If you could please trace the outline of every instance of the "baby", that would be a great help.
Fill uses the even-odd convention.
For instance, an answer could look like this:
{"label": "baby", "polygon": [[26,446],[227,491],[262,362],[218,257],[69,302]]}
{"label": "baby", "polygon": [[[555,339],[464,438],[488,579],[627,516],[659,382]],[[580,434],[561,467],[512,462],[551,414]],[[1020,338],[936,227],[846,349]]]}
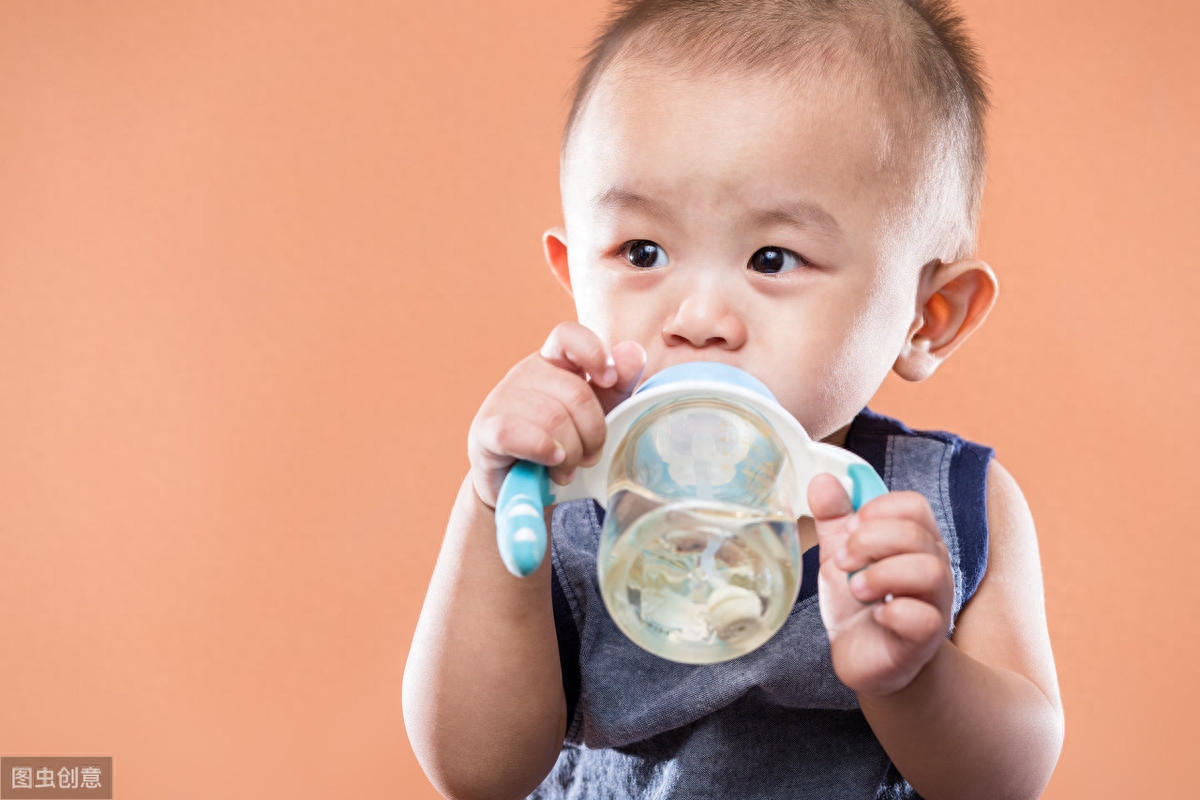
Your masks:
{"label": "baby", "polygon": [[[562,148],[561,183],[565,225],[544,234],[549,267],[574,299],[579,321],[558,324],[540,350],[515,365],[483,402],[467,437],[470,468],[453,511],[406,666],[403,710],[413,750],[436,787],[450,798],[589,797],[721,798],[1038,798],[1062,748],[1063,717],[1045,618],[1034,525],[1020,489],[987,449],[946,433],[915,431],[865,409],[890,369],[909,381],[925,380],[983,322],[996,297],[996,277],[973,253],[984,171],[984,88],[974,50],[952,8],[938,0],[625,0],[595,45],[579,81]],[[728,662],[702,666],[675,664],[642,651],[619,634],[600,601],[594,560],[602,512],[591,500],[564,504],[553,512],[551,557],[526,580],[508,574],[497,552],[493,512],[500,484],[515,459],[539,461],[560,484],[598,458],[605,436],[604,414],[652,374],[693,359],[729,363],[759,377],[813,438],[848,448],[871,462],[892,490],[855,511],[838,481],[824,474],[809,484],[810,519],[800,520],[806,572],[800,599],[782,630],[760,649]]]}

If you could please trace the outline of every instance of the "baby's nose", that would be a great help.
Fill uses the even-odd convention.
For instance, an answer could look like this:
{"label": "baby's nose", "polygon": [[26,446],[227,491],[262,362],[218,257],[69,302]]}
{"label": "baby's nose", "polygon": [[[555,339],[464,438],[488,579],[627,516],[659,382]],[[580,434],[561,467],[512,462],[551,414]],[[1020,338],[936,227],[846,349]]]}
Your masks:
{"label": "baby's nose", "polygon": [[738,309],[733,287],[724,286],[721,281],[713,280],[704,277],[692,277],[673,310],[664,321],[661,332],[667,346],[689,345],[697,348],[712,347],[731,350],[740,348],[746,342],[747,330],[743,316]]}

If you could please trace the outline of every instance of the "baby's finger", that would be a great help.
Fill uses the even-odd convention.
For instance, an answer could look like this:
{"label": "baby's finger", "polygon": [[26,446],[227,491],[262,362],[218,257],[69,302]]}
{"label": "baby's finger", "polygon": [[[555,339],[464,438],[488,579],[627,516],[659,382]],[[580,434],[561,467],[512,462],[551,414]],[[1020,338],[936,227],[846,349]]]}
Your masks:
{"label": "baby's finger", "polygon": [[873,520],[887,520],[906,519],[930,530],[937,531],[938,527],[928,500],[918,492],[910,491],[893,491],[876,497],[861,507],[858,512],[861,520],[864,525]]}
{"label": "baby's finger", "polygon": [[481,461],[489,470],[503,464],[505,468],[515,460],[523,459],[550,466],[561,463],[567,456],[566,447],[547,431],[544,426],[519,416],[505,415],[491,417],[482,421],[473,431],[475,440],[468,443],[473,451],[477,451]]}
{"label": "baby's finger", "polygon": [[818,474],[809,483],[807,497],[810,511],[814,520],[818,536],[820,560],[822,565],[829,561],[841,548],[851,530],[857,523],[850,498],[841,484],[835,477],[829,474]]}
{"label": "baby's finger", "polygon": [[617,379],[613,385],[607,388],[597,386],[596,394],[604,411],[607,412],[629,397],[637,386],[643,374],[646,363],[646,353],[640,344],[632,341],[619,342],[611,348],[611,353],[617,372]]}
{"label": "baby's finger", "polygon": [[554,366],[588,378],[599,387],[612,387],[619,377],[613,357],[605,343],[591,330],[576,322],[562,322],[554,328],[539,352],[542,358]]}
{"label": "baby's finger", "polygon": [[501,485],[513,463],[522,459],[546,465],[558,464],[566,457],[565,449],[540,426],[520,418],[496,416],[481,421],[471,429],[468,439],[468,449],[472,466],[471,475],[477,494],[488,506],[495,507]]}
{"label": "baby's finger", "polygon": [[926,553],[910,553],[892,557],[876,562],[852,575],[849,584],[851,594],[862,603],[869,603],[889,597],[909,597],[923,601],[943,610],[948,614],[953,597],[953,578],[946,563],[939,557]]}
{"label": "baby's finger", "polygon": [[560,369],[543,368],[548,374],[540,377],[535,395],[531,399],[532,405],[523,409],[521,413],[535,420],[540,420],[565,446],[566,440],[558,433],[570,425],[570,431],[563,431],[562,436],[568,435],[579,442],[578,459],[571,466],[581,462],[587,466],[598,459],[606,437],[606,429],[604,412],[592,386],[578,376]]}
{"label": "baby's finger", "polygon": [[[548,474],[551,480],[562,485],[569,483],[576,467],[580,464],[584,456],[584,448],[572,410],[567,408],[559,398],[551,394],[532,392],[522,398],[522,405],[510,413],[512,417],[542,429],[554,440],[564,456],[553,463],[540,461],[548,466]],[[587,389],[581,379],[560,371],[555,371]]]}
{"label": "baby's finger", "polygon": [[874,562],[905,553],[928,553],[942,557],[946,551],[944,543],[938,534],[908,519],[890,520],[883,521],[860,522],[860,527],[849,537],[836,555],[836,564],[840,568],[850,573],[863,568]]}
{"label": "baby's finger", "polygon": [[892,632],[905,643],[918,646],[922,645],[929,646],[948,631],[948,622],[934,606],[916,599],[904,597],[897,597],[889,602],[878,603],[872,609],[872,616],[877,623]]}

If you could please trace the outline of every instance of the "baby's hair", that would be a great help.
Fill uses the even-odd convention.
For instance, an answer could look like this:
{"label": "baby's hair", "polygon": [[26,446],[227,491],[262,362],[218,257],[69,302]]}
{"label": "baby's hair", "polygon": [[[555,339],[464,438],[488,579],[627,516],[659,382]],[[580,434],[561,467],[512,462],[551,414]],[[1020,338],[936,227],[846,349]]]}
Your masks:
{"label": "baby's hair", "polygon": [[816,72],[858,85],[870,78],[883,98],[899,97],[900,137],[920,144],[929,174],[939,176],[923,201],[922,225],[930,232],[929,255],[950,261],[973,254],[986,168],[984,121],[988,105],[987,88],[978,52],[949,0],[618,0],[612,16],[593,43],[577,81],[563,139],[563,151],[603,72],[618,59],[643,60],[699,72],[733,71],[796,78]]}

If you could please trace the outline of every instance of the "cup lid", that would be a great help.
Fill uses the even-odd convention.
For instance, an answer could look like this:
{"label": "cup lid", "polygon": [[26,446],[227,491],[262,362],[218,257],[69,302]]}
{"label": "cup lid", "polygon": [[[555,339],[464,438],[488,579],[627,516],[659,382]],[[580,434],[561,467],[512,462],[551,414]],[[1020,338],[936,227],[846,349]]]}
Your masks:
{"label": "cup lid", "polygon": [[767,398],[774,403],[778,402],[768,387],[752,375],[736,367],[721,363],[696,361],[678,364],[665,368],[649,378],[635,390],[634,395],[669,384],[684,381],[715,383],[736,386],[753,391]]}
{"label": "cup lid", "polygon": [[599,461],[594,466],[577,468],[574,481],[568,486],[551,485],[555,501],[589,497],[597,500],[603,507],[606,503],[608,473],[618,445],[641,414],[658,403],[702,391],[713,391],[732,400],[742,402],[765,418],[780,438],[793,463],[792,478],[798,483],[784,490],[793,502],[797,516],[808,513],[805,492],[808,478],[819,472],[832,472],[841,479],[848,492],[854,489],[846,471],[850,464],[867,464],[859,456],[836,446],[813,441],[795,418],[781,406],[764,383],[743,370],[723,363],[695,361],[664,368],[641,384],[631,397],[611,410],[606,418],[607,432],[605,444]]}

